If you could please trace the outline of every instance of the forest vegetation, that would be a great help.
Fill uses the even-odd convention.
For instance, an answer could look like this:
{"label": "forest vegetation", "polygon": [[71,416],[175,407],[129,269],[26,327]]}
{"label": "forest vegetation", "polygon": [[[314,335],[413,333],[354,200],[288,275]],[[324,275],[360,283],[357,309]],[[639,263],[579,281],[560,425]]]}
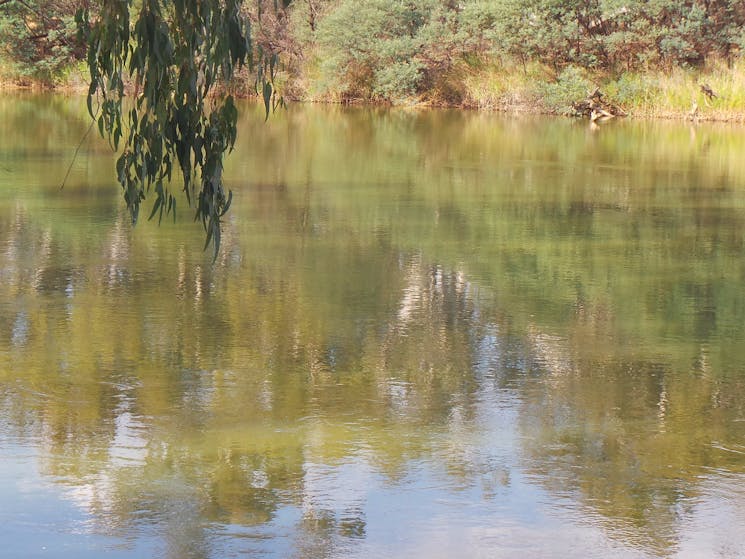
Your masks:
{"label": "forest vegetation", "polygon": [[[253,22],[254,45],[279,56],[282,66],[279,81],[286,98],[305,101],[422,104],[563,113],[571,112],[571,104],[599,87],[609,99],[631,113],[648,116],[685,115],[697,102],[704,118],[739,119],[745,111],[745,4],[739,0],[303,0],[278,3],[273,0],[243,3],[244,16]],[[86,48],[78,36],[74,15],[79,8],[96,8],[87,0],[3,0],[0,4],[1,73],[6,84],[62,87],[87,86]],[[251,93],[253,81],[246,76],[244,92]],[[702,85],[707,85],[715,96],[705,94]]]}

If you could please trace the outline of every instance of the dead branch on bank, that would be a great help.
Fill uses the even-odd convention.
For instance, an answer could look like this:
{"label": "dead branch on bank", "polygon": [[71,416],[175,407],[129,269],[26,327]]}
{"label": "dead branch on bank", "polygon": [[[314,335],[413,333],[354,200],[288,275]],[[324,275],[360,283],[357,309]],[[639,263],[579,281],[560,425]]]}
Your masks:
{"label": "dead branch on bank", "polygon": [[572,103],[572,116],[589,118],[593,122],[610,119],[610,118],[627,116],[627,113],[617,105],[607,101],[603,98],[604,94],[597,88],[587,96],[584,100],[578,101]]}

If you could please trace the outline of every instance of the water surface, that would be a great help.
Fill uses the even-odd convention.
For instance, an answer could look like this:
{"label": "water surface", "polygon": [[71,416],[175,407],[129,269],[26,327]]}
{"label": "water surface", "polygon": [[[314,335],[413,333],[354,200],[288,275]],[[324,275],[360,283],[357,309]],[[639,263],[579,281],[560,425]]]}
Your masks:
{"label": "water surface", "polygon": [[83,141],[64,190],[59,185],[88,126],[82,98],[7,96],[0,101],[0,539],[9,557],[317,558],[576,557],[745,557],[745,129],[620,121],[595,129],[577,121],[517,118],[457,111],[397,111],[295,106],[264,123],[256,107],[244,106],[237,148],[227,161],[226,180],[235,195],[217,262],[201,250],[203,236],[182,199],[177,222],[130,224],[116,185],[110,148],[92,134]]}

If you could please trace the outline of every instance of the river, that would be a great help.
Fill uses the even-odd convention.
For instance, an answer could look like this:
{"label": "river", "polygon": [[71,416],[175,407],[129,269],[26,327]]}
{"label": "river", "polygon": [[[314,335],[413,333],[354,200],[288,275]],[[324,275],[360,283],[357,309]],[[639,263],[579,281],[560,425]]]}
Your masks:
{"label": "river", "polygon": [[620,120],[593,128],[583,121],[505,116],[480,112],[292,106],[264,122],[259,107],[242,105],[237,146],[226,162],[225,181],[234,194],[217,260],[202,250],[204,235],[181,196],[175,221],[129,223],[108,145],[89,129],[83,98],[5,94],[0,100],[0,531],[3,557],[216,559],[225,557],[334,558],[745,557],[745,128]]}

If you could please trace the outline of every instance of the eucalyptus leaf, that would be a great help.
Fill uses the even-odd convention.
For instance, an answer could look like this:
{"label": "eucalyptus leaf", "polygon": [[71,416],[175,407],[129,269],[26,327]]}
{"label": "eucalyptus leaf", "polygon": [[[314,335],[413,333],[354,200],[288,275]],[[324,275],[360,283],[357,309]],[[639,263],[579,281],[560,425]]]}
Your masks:
{"label": "eucalyptus leaf", "polygon": [[[98,125],[99,133],[108,139],[116,151],[123,141],[123,152],[117,161],[116,171],[132,221],[136,222],[140,205],[154,184],[157,197],[150,215],[176,213],[176,201],[166,190],[162,180],[170,180],[174,160],[178,161],[183,180],[183,190],[189,204],[194,203],[196,220],[201,222],[206,232],[205,248],[212,244],[217,257],[221,236],[221,220],[232,203],[232,192],[226,192],[222,178],[224,156],[236,143],[238,113],[231,95],[215,89],[216,84],[230,85],[237,69],[256,60],[256,85],[260,83],[267,119],[275,89],[271,83],[277,63],[276,53],[252,52],[249,22],[244,20],[241,0],[104,0],[98,5],[97,17],[91,18],[86,8],[76,18],[80,33],[88,43],[88,62],[91,78],[87,101],[88,109],[92,116],[94,99],[102,99]],[[125,113],[125,83],[134,83],[138,96]],[[123,113],[129,130],[123,135],[122,120]]]}

